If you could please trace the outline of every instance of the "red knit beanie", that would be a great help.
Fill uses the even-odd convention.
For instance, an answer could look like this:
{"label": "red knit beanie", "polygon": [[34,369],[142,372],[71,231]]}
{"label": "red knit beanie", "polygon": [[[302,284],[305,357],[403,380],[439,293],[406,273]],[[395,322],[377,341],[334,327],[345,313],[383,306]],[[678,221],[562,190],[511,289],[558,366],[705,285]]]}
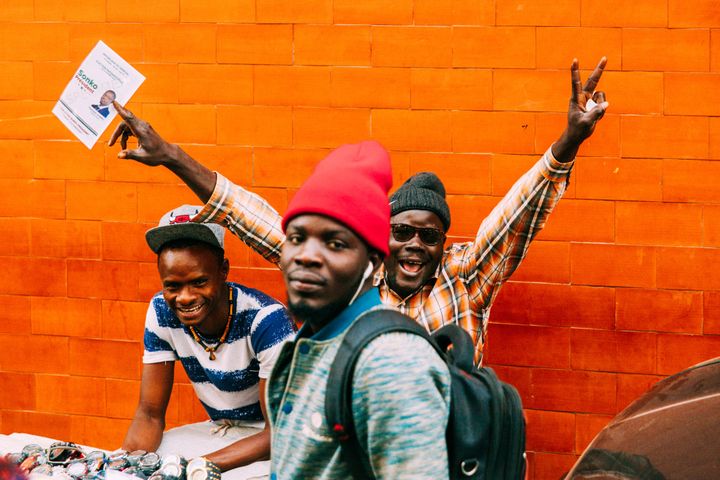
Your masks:
{"label": "red knit beanie", "polygon": [[283,232],[291,219],[302,214],[319,214],[338,221],[350,228],[370,246],[387,256],[389,252],[390,213],[388,194],[392,184],[391,168],[388,152],[376,141],[366,141],[356,144],[348,144],[335,149],[317,165],[314,171],[300,188],[291,201],[282,221]]}

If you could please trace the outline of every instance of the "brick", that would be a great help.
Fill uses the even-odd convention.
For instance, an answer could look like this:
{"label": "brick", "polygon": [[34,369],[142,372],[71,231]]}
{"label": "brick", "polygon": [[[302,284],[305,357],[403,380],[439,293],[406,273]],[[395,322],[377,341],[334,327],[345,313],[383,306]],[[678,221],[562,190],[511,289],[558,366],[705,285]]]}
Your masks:
{"label": "brick", "polygon": [[613,242],[616,236],[615,217],[615,206],[614,202],[565,199],[560,202],[547,220],[546,228],[539,233],[538,238],[545,240],[560,240],[584,242]]}
{"label": "brick", "polygon": [[612,419],[612,417],[607,415],[575,415],[575,422],[576,427],[575,438],[575,452],[579,453],[583,452],[595,437]]}
{"label": "brick", "polygon": [[[117,159],[117,153],[121,151],[119,143],[111,149],[106,149],[105,174],[105,180],[113,182],[129,182],[152,183],[174,183],[178,182],[178,178],[169,170],[165,168],[149,168],[145,165],[130,159]],[[129,141],[128,146],[129,149],[138,148],[134,138]]]}
{"label": "brick", "polygon": [[537,27],[537,68],[546,69],[561,69],[567,72],[570,68],[573,58],[578,58],[583,69],[592,68],[595,63],[605,55],[608,59],[607,70],[620,68],[622,48],[622,33],[620,29],[608,28],[572,27]]}
{"label": "brick", "polygon": [[3,233],[4,241],[4,254],[11,256],[27,256],[30,251],[30,221],[13,218],[0,218],[0,229]]}
{"label": "brick", "polygon": [[[658,114],[663,112],[663,74],[654,72],[615,72],[611,71],[604,73],[600,83],[598,89],[607,92],[607,99],[610,103],[613,113],[628,114]],[[583,75],[584,79],[588,75]]]}
{"label": "brick", "polygon": [[492,321],[498,323],[516,323],[565,327],[569,326],[610,330],[614,328],[615,320],[615,289],[551,284],[522,283],[510,280],[501,288],[492,308]]}
{"label": "brick", "polygon": [[[489,195],[491,191],[490,185],[491,169],[491,156],[484,154],[447,154],[419,153],[411,152],[409,156],[409,174],[425,171],[432,171],[440,177],[448,194],[466,194]],[[408,177],[404,174],[399,182],[393,182],[398,186]]]}
{"label": "brick", "polygon": [[217,144],[232,144],[258,146],[291,146],[293,137],[292,112],[291,107],[266,107],[222,106],[217,108]]}
{"label": "brick", "polygon": [[65,182],[53,180],[8,180],[0,179],[0,210],[5,216],[18,217],[29,216],[44,218],[65,218]]}
{"label": "brick", "polygon": [[301,67],[279,66],[255,66],[254,71],[254,103],[261,105],[284,105],[317,106],[329,106],[331,95],[331,73],[329,67]]}
{"label": "brick", "polygon": [[371,27],[363,26],[309,25],[297,25],[294,31],[294,40],[295,46],[294,55],[295,65],[343,65],[366,66],[371,64]]}
{"label": "brick", "polygon": [[[160,291],[162,287],[159,277],[156,264],[143,263],[138,264],[139,274],[138,299],[143,301],[147,301]],[[133,341],[136,338],[132,338]]]}
{"label": "brick", "polygon": [[532,462],[533,478],[538,479],[560,479],[568,472],[577,460],[577,456],[569,454],[562,454],[537,452],[533,454]]}
{"label": "brick", "polygon": [[452,146],[454,152],[495,153],[526,154],[534,152],[534,146],[535,123],[533,114],[521,112],[474,112],[452,111]]}
{"label": "brick", "polygon": [[666,203],[630,202],[619,202],[616,207],[617,229],[617,243],[643,245],[684,246],[699,246],[702,242],[702,226],[703,214],[702,207],[697,205]]}
{"label": "brick", "polygon": [[702,333],[703,317],[703,298],[701,292],[692,292],[653,290],[619,289],[617,293],[617,328],[627,330],[640,330],[681,333]]}
{"label": "brick", "polygon": [[454,27],[452,37],[452,67],[506,68],[534,68],[536,64],[536,43],[535,28],[527,27]]}
{"label": "brick", "polygon": [[251,285],[255,288],[279,300],[284,302],[286,298],[285,288],[281,272],[276,268],[254,268],[250,269],[231,269],[230,280],[247,285]]}
{"label": "brick", "polygon": [[713,29],[711,32],[710,43],[711,41],[710,50],[710,70],[714,72],[720,71],[720,30]]}
{"label": "brick", "polygon": [[[139,23],[70,23],[69,28],[69,35],[70,63],[77,66],[88,54],[97,43],[100,38],[124,59],[143,72],[145,67],[136,63],[144,61],[143,36],[143,25]],[[144,83],[138,94],[146,88]]]}
{"label": "brick", "polygon": [[391,24],[399,24],[404,25],[412,23],[413,13],[413,0],[400,0],[389,4],[380,0],[367,0],[363,2],[355,2],[351,0],[334,0],[333,5],[333,19],[335,23],[346,24],[372,24],[376,25]]}
{"label": "brick", "polygon": [[497,110],[532,111],[554,111],[558,112],[567,111],[568,93],[566,88],[568,73],[563,71],[500,70],[495,70],[494,74],[493,89],[493,106]]}
{"label": "brick", "polygon": [[701,290],[720,290],[720,278],[715,275],[708,275],[708,272],[714,272],[720,265],[720,250],[699,248],[662,248],[658,250],[657,267],[658,288]]}
{"label": "brick", "polygon": [[161,217],[170,210],[180,205],[187,204],[196,205],[201,203],[188,187],[184,185],[138,185],[138,220],[149,225],[156,225]]}
{"label": "brick", "polygon": [[494,25],[495,21],[495,1],[451,0],[444,2],[438,2],[434,0],[416,0],[414,7],[414,23],[418,25],[428,24],[429,25]]}
{"label": "brick", "polygon": [[103,339],[114,340],[122,340],[139,341],[143,338],[144,330],[144,325],[148,304],[147,302],[133,302],[110,300],[103,300],[101,307],[102,328],[101,333]]}
{"label": "brick", "polygon": [[617,411],[620,412],[646,392],[658,381],[664,377],[660,376],[639,375],[617,374]]}
{"label": "brick", "polygon": [[81,2],[55,2],[51,0],[37,0],[35,3],[35,21],[71,21],[94,22],[104,22],[106,18],[106,7],[104,3],[92,4],[85,4]]}
{"label": "brick", "polygon": [[450,237],[462,237],[452,241],[467,241],[472,240],[475,236],[481,223],[492,210],[498,200],[496,197],[473,195],[450,195],[446,198],[451,211],[452,223],[447,235]]}
{"label": "brick", "polygon": [[[554,368],[570,368],[570,330],[566,328],[544,327],[521,325],[507,325],[490,323],[488,336],[492,338],[494,343],[502,347],[489,351],[484,360],[493,364]],[[543,348],[535,348],[540,344]]]}
{"label": "brick", "polygon": [[666,27],[668,20],[668,9],[667,2],[663,0],[640,0],[633,2],[626,2],[622,0],[582,0],[581,9],[581,25],[597,27]]}
{"label": "brick", "polygon": [[[144,104],[143,113],[147,119],[151,119],[152,126],[156,131],[160,132],[163,137],[172,139],[176,142],[199,143],[216,143],[216,111],[213,106],[205,105],[180,105],[158,104]],[[187,127],[192,124],[192,128]]]}
{"label": "brick", "polygon": [[0,302],[3,306],[3,320],[0,324],[0,333],[23,334],[30,334],[30,324],[31,313],[30,298],[25,296],[16,296],[0,295]]}
{"label": "brick", "polygon": [[[21,374],[4,372],[0,372],[0,402],[3,406],[3,410],[8,409],[14,409],[31,410],[35,408],[35,376],[30,374]],[[3,420],[3,430],[5,430],[5,424]]]}
{"label": "brick", "polygon": [[372,65],[377,66],[423,67],[446,67],[451,65],[453,53],[453,43],[452,30],[448,27],[372,27]]}
{"label": "brick", "polygon": [[525,413],[527,420],[527,433],[526,446],[527,450],[545,452],[561,452],[572,453],[574,448],[576,423],[575,420],[575,415],[568,413],[533,410],[526,410]]}
{"label": "brick", "polygon": [[7,2],[0,11],[0,21],[32,21],[34,18],[34,0],[19,0],[12,2]]}
{"label": "brick", "polygon": [[35,178],[78,180],[102,180],[104,175],[103,151],[95,148],[89,152],[84,145],[78,142],[36,141],[34,145],[35,159]]}
{"label": "brick", "polygon": [[137,191],[134,185],[112,182],[67,182],[67,218],[87,220],[122,221],[134,221],[137,217]]}
{"label": "brick", "polygon": [[97,328],[97,321],[100,317],[101,305],[99,300],[79,298],[51,297],[31,297],[31,311],[32,333],[38,335],[73,336],[87,338],[100,338],[100,333]]}
{"label": "brick", "polygon": [[73,136],[51,112],[55,102],[32,101],[0,101],[0,139],[25,140],[52,139],[69,139]]}
{"label": "brick", "polygon": [[[220,38],[215,25],[207,24],[151,24],[144,27],[145,61],[163,63],[195,62],[200,63],[216,60],[216,34],[218,38],[218,46]],[[219,58],[219,45],[217,53]]]}
{"label": "brick", "polygon": [[184,423],[193,423],[208,420],[208,415],[200,403],[193,389],[190,385],[178,385],[174,392],[177,396],[178,412],[178,421]]}
{"label": "brick", "polygon": [[[64,337],[33,335],[26,336],[16,335],[1,335],[0,340],[0,363],[4,371],[10,371],[32,373],[50,373],[63,374],[68,373],[68,338]],[[32,352],[32,355],[23,354],[23,352]]]}
{"label": "brick", "polygon": [[570,277],[570,249],[567,243],[559,242],[535,241],[529,251],[526,257],[513,275],[513,279],[519,281],[530,281],[556,283],[565,283],[569,281]]}
{"label": "brick", "polygon": [[107,22],[178,22],[179,18],[179,2],[171,0],[160,0],[149,5],[141,0],[131,0],[127,1],[115,0],[108,0],[107,5]]}
{"label": "brick", "polygon": [[[141,65],[136,65],[138,69],[146,78],[136,95],[132,99],[137,102],[148,103],[169,103],[173,104],[178,103],[179,95],[178,65],[174,64],[157,64],[145,63]],[[205,88],[198,92],[198,95],[214,90],[209,88]],[[227,94],[232,95],[234,91]]]}
{"label": "brick", "polygon": [[405,108],[410,107],[411,90],[410,83],[411,74],[409,69],[387,68],[366,68],[344,67],[332,67],[331,72],[331,83],[330,88],[331,102],[332,106],[345,107]]}
{"label": "brick", "polygon": [[710,57],[710,39],[708,30],[692,29],[636,28],[623,28],[622,33],[623,44],[622,63],[624,70],[634,70],[668,72],[680,71],[697,72],[707,71]]}
{"label": "brick", "polygon": [[[242,185],[250,185],[252,178],[252,163],[253,151],[249,148],[230,146],[208,145],[182,145],[183,150],[193,157],[198,159],[203,165],[212,170],[220,172],[235,183]],[[176,183],[178,178],[173,177]]]}
{"label": "brick", "polygon": [[263,187],[299,187],[310,175],[319,161],[325,156],[326,151],[291,149],[256,149],[253,167],[254,175],[253,185]]}
{"label": "brick", "polygon": [[322,24],[333,23],[332,0],[311,0],[300,2],[286,2],[282,0],[257,0],[256,5],[258,23],[290,23],[303,24],[307,23],[318,24]]}
{"label": "brick", "polygon": [[[715,92],[720,86],[720,74],[703,74],[665,73],[665,93],[664,112],[669,115],[699,115],[716,116],[720,115],[720,109],[714,105],[720,100],[720,94]],[[698,101],[697,92],[704,91],[702,101]]]}
{"label": "brick", "polygon": [[663,169],[661,160],[628,159],[612,158],[581,158],[576,160],[576,164],[574,168],[574,181],[578,198],[592,198],[612,200],[625,200],[658,201],[662,200],[662,181]]}
{"label": "brick", "polygon": [[709,118],[709,158],[714,159],[720,159],[720,118],[715,117],[713,118]]}
{"label": "brick", "polygon": [[291,64],[293,60],[293,31],[291,25],[219,25],[217,32],[217,62],[222,63],[245,64]]}
{"label": "brick", "polygon": [[683,161],[665,160],[663,167],[663,200],[674,202],[715,202],[720,194],[720,186],[714,181],[715,175],[720,174],[720,166],[717,162],[705,161]]}
{"label": "brick", "polygon": [[21,295],[37,295],[58,296],[66,294],[66,265],[64,260],[49,258],[21,257],[0,257],[3,267],[4,274],[14,281],[5,283],[0,290],[0,294]]}
{"label": "brick", "polygon": [[68,295],[87,298],[94,298],[128,300],[138,300],[138,267],[137,263],[82,260],[68,260],[67,274],[68,288]]}
{"label": "brick", "polygon": [[717,8],[717,4],[712,0],[697,0],[689,4],[675,0],[668,0],[668,27],[675,28],[720,27],[720,13]]}
{"label": "brick", "polygon": [[[68,60],[69,48],[69,25],[60,23],[2,23],[0,27],[0,57],[5,61],[61,61]],[[53,48],[48,48],[51,44]]]}
{"label": "brick", "polygon": [[[223,104],[253,104],[253,70],[251,66],[237,65],[193,64],[179,64],[178,68],[179,90],[179,102],[184,103]],[[207,87],[212,84],[212,88]]]}
{"label": "brick", "polygon": [[580,26],[580,14],[581,0],[561,0],[551,8],[542,0],[531,0],[527,1],[515,0],[496,0],[496,25],[556,26]]}
{"label": "brick", "polygon": [[720,334],[720,292],[703,292],[703,311],[704,315],[703,322],[703,329],[702,333],[716,335]]}
{"label": "brick", "polygon": [[106,412],[105,383],[95,378],[85,377],[73,377],[66,375],[36,375],[36,408],[40,412],[79,414],[104,416]]}
{"label": "brick", "polygon": [[[621,148],[620,139],[620,115],[606,113],[602,119],[597,125],[591,137],[585,140],[580,147],[578,156],[620,157]],[[535,137],[535,152],[539,154],[544,152],[552,143],[556,141],[567,126],[567,115],[558,113],[538,113],[535,117],[536,128]]]}
{"label": "brick", "polygon": [[0,178],[8,178],[29,179],[33,177],[34,162],[33,145],[33,141],[13,140],[0,140],[0,155],[3,159],[6,171],[0,172]]}
{"label": "brick", "polygon": [[710,205],[704,205],[703,210],[702,241],[702,245],[715,247],[720,246],[720,206]]}
{"label": "brick", "polygon": [[142,349],[140,343],[134,342],[71,338],[69,343],[70,375],[91,376],[136,380],[140,378]]}
{"label": "brick", "polygon": [[134,416],[140,396],[140,381],[132,380],[106,379],[103,385],[105,392],[107,411],[106,416],[113,418],[132,419]]}
{"label": "brick", "polygon": [[451,115],[448,111],[398,110],[389,110],[379,109],[372,112],[372,133],[374,138],[391,150],[408,151],[414,151],[447,152],[452,150],[452,140]]}
{"label": "brick", "polygon": [[72,221],[32,219],[31,224],[31,255],[43,257],[80,258],[90,258],[99,259],[101,255],[101,244],[100,223],[91,221]]}
{"label": "brick", "polygon": [[672,334],[658,335],[658,373],[665,375],[673,374],[690,367],[698,363],[717,357],[717,353],[720,348],[720,337],[716,336],[674,335]]}
{"label": "brick", "polygon": [[[488,365],[494,369],[499,379],[505,382],[512,384],[520,393],[523,403],[526,404],[527,400],[530,396],[531,372],[534,370],[530,368],[525,368],[501,366]],[[490,339],[490,343],[486,344],[486,348],[492,345],[492,340]]]}
{"label": "brick", "polygon": [[86,445],[93,445],[94,447],[104,449],[109,451],[117,448],[117,445],[121,445],[125,435],[130,426],[131,421],[126,419],[117,419],[89,416],[71,416],[71,437],[78,443]]}
{"label": "brick", "polygon": [[504,155],[499,154],[491,156],[491,176],[492,194],[496,196],[503,196],[508,193],[512,186],[529,170],[539,161],[539,157],[534,155]]}
{"label": "brick", "polygon": [[571,274],[571,282],[575,284],[607,286],[654,287],[656,282],[656,257],[655,249],[648,247],[602,244],[572,244],[570,250]]}
{"label": "brick", "polygon": [[256,2],[252,0],[181,0],[179,7],[180,22],[234,23],[253,23],[256,19]]}
{"label": "brick", "polygon": [[656,335],[651,333],[620,332],[580,329],[572,329],[571,338],[571,361],[573,370],[582,370],[650,374],[655,373],[657,356],[656,341]]}
{"label": "brick", "polygon": [[33,435],[38,435],[53,438],[70,438],[70,415],[50,414],[24,410],[25,411],[17,411],[3,410],[1,414],[3,431],[5,433],[21,432]]}
{"label": "brick", "polygon": [[33,63],[26,61],[24,62],[4,62],[0,63],[0,100],[27,100],[33,98],[33,90],[34,80]]}
{"label": "brick", "polygon": [[591,372],[537,369],[533,369],[531,373],[532,383],[531,387],[532,395],[525,407],[528,408],[587,413],[611,414],[615,413],[616,395],[616,378],[614,374]]}
{"label": "brick", "polygon": [[370,110],[364,109],[294,108],[293,113],[293,137],[295,145],[311,147],[329,147],[333,148],[346,143],[355,143],[370,138]]}
{"label": "brick", "polygon": [[36,62],[33,66],[33,71],[29,78],[32,83],[31,85],[33,92],[31,96],[24,98],[32,98],[37,100],[56,101],[58,96],[58,92],[62,92],[69,81],[74,75],[78,66],[69,62]]}
{"label": "brick", "polygon": [[[622,152],[622,157],[659,158],[664,158],[670,154],[674,157],[683,158],[708,158],[708,122],[706,118],[684,117],[673,116],[669,117],[623,116],[621,120]],[[680,131],[683,135],[677,135]]]}
{"label": "brick", "polygon": [[152,262],[156,260],[156,255],[149,249],[145,240],[145,232],[156,225],[130,223],[102,222],[103,251],[102,256],[104,260],[137,261]]}
{"label": "brick", "polygon": [[493,105],[493,73],[489,70],[463,69],[413,69],[411,76],[411,104],[413,109],[452,109],[475,110],[491,110]]}

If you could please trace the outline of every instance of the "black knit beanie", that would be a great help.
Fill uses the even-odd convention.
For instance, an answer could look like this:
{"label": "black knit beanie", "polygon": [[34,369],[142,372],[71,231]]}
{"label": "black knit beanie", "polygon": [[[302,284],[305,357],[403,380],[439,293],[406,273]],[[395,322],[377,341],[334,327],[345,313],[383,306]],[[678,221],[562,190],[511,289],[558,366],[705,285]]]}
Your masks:
{"label": "black knit beanie", "polygon": [[421,172],[414,175],[404,182],[401,186],[390,198],[391,216],[409,210],[426,210],[436,214],[443,223],[445,233],[450,228],[450,211],[445,199],[445,189],[440,179],[433,172]]}

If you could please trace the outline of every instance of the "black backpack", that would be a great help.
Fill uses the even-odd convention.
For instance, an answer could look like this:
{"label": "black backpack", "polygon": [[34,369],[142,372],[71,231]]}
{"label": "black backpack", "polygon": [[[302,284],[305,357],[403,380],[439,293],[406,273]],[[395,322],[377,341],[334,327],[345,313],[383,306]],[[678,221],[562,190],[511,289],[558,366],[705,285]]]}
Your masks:
{"label": "black backpack", "polygon": [[351,405],[352,394],[351,390],[355,364],[362,350],[373,338],[388,332],[409,332],[426,338],[447,363],[451,374],[451,408],[446,434],[450,479],[523,480],[525,475],[525,424],[520,397],[515,387],[499,380],[489,367],[475,368],[473,357],[473,343],[469,334],[454,324],[444,326],[431,336],[416,322],[397,311],[388,309],[376,309],[367,313],[353,323],[345,336],[330,370],[325,405],[326,419],[334,436],[341,446],[341,455],[353,473],[353,479],[374,479],[369,460],[360,446],[354,429]]}

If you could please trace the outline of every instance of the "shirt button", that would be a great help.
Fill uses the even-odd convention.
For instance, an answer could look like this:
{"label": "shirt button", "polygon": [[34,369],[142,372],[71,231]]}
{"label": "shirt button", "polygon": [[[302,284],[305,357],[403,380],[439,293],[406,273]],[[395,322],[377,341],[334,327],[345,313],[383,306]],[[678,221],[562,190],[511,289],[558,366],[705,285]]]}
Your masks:
{"label": "shirt button", "polygon": [[291,403],[290,402],[286,402],[283,406],[283,408],[282,409],[285,414],[290,414],[292,411],[293,407]]}
{"label": "shirt button", "polygon": [[299,346],[299,351],[301,354],[305,354],[309,353],[310,349],[310,346],[306,343],[301,343]]}
{"label": "shirt button", "polygon": [[274,473],[273,472],[270,476],[270,480],[277,480],[277,475]]}

